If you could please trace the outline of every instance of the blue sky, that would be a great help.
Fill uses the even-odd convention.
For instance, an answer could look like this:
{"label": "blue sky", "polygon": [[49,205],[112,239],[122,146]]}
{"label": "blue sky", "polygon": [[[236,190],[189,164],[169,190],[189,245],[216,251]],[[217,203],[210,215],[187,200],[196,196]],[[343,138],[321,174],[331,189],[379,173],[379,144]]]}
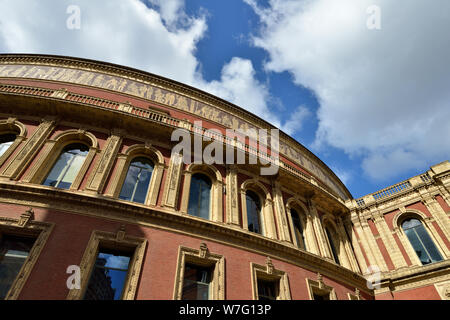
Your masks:
{"label": "blue sky", "polygon": [[[23,52],[67,55],[102,60],[129,66],[165,76],[199,88],[228,100],[278,126],[313,152],[341,178],[355,198],[359,197],[423,172],[432,165],[450,159],[450,106],[450,38],[448,34],[450,3],[446,0],[357,0],[227,0],[112,0],[108,1],[68,0],[54,1],[0,0],[0,52]],[[71,13],[66,11],[71,4],[80,8],[80,28],[71,29],[66,26]],[[366,22],[373,17],[372,4],[379,9],[380,29],[369,29]]]}

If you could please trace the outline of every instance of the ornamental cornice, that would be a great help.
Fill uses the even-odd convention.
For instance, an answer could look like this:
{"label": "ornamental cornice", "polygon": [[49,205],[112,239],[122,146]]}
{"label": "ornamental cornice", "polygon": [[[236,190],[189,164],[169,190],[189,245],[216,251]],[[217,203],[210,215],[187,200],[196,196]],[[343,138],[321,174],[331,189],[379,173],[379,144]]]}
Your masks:
{"label": "ornamental cornice", "polygon": [[[114,101],[77,94],[75,95],[76,99],[71,99],[70,95],[67,96],[65,101],[60,98],[51,97],[51,93],[55,90],[45,89],[27,86],[5,85],[0,84],[0,89],[5,86],[14,89],[13,91],[3,92],[1,94],[11,94],[23,96],[35,96],[36,91],[41,99],[45,99],[52,100],[59,103],[68,103],[86,106],[100,110],[106,110],[110,112],[120,113],[122,115],[138,119],[155,123],[163,127],[172,128],[178,128],[180,119],[178,119],[156,113],[151,110],[145,110],[146,116],[142,117],[137,114],[143,109],[136,107],[132,107],[137,111],[133,113],[117,109],[117,107],[120,103]],[[290,166],[285,164],[284,162],[280,162],[280,171],[284,172],[288,175],[297,179],[301,179],[305,181],[314,189],[318,189],[326,195],[326,199],[332,199],[338,206],[342,207],[344,206],[343,201],[326,188],[320,185],[311,183],[312,177],[300,172],[299,170],[290,170]],[[256,177],[254,173],[239,168],[239,171]],[[48,120],[56,121],[55,117],[47,119]],[[268,184],[270,184],[269,180],[263,179]]]}
{"label": "ornamental cornice", "polygon": [[[0,56],[0,70],[2,65],[15,65],[20,66],[24,65],[46,66],[55,70],[49,72],[55,72],[57,68],[62,68],[92,72],[96,71],[109,76],[118,76],[124,79],[135,81],[161,89],[170,91],[169,94],[178,94],[224,112],[238,117],[224,127],[235,128],[236,124],[242,120],[259,128],[274,129],[275,127],[256,116],[233,104],[202,91],[175,81],[134,69],[107,63],[90,60],[56,56],[30,55],[20,55],[6,54]],[[351,199],[351,195],[339,178],[318,158],[310,151],[287,134],[280,132],[280,151],[292,161],[299,164],[307,170],[315,175],[324,183],[330,186],[341,197]],[[164,97],[155,102],[159,104],[174,108],[167,100],[174,101],[172,97]],[[53,81],[46,72],[44,78],[38,77],[32,78],[38,80]],[[132,94],[131,96],[149,99],[147,90],[144,97],[140,94]],[[226,117],[215,117],[214,122],[221,123]],[[114,92],[128,94],[117,90],[111,91],[107,86],[98,88]],[[82,81],[70,81],[75,85],[83,85]],[[189,113],[192,113],[192,103],[190,107],[186,105],[183,109],[189,109]],[[8,73],[15,74],[17,70],[9,72],[2,77],[9,77]],[[246,123],[241,123],[243,128],[248,127]],[[73,79],[68,76],[66,82]],[[20,78],[20,71],[15,78]],[[200,116],[206,116],[203,111]],[[59,79],[58,83],[65,82]],[[206,114],[211,114],[210,110]],[[206,117],[207,120],[212,120]]]}
{"label": "ornamental cornice", "polygon": [[334,263],[315,255],[286,244],[280,241],[272,239],[228,225],[180,214],[172,210],[151,207],[101,196],[62,190],[36,185],[27,185],[0,181],[0,202],[38,208],[59,210],[77,214],[117,221],[184,234],[228,245],[265,256],[270,256],[274,259],[282,261],[313,271],[355,287],[369,294],[373,294],[366,286],[366,279],[362,276]]}

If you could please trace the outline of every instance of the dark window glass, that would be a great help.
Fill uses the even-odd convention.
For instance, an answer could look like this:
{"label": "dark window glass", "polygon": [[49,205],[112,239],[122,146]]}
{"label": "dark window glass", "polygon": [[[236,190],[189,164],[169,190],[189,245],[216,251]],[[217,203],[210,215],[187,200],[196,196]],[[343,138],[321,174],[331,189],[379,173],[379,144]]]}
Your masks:
{"label": "dark window glass", "polygon": [[210,296],[210,289],[211,277],[212,269],[207,267],[202,267],[190,264],[185,264],[183,284],[182,300],[208,300]]}
{"label": "dark window glass", "polygon": [[330,300],[330,294],[321,294],[313,293],[313,299],[319,301],[323,301]]}
{"label": "dark window glass", "polygon": [[426,230],[422,223],[417,219],[410,219],[406,220],[402,223],[402,227],[410,242],[423,265],[431,263],[440,261],[443,259],[441,255]]}
{"label": "dark window glass", "polygon": [[62,189],[69,189],[71,185],[75,179],[78,173],[84,162],[85,158],[89,151],[89,147],[83,144],[76,143],[66,146],[44,182],[43,185],[50,186]]}
{"label": "dark window glass", "polygon": [[210,204],[211,180],[207,176],[200,174],[194,174],[191,179],[190,193],[189,198],[188,213],[192,215],[206,219],[210,219]]}
{"label": "dark window glass", "polygon": [[248,230],[257,233],[262,233],[260,216],[261,214],[261,207],[260,200],[258,196],[258,195],[251,191],[247,191],[246,194],[247,217],[248,226]]}
{"label": "dark window glass", "polygon": [[121,298],[128,271],[131,255],[130,253],[105,250],[100,250],[96,260],[84,298],[86,300],[120,300]]}
{"label": "dark window glass", "polygon": [[332,252],[334,259],[337,264],[341,264],[340,263],[338,256],[336,245],[333,240],[333,238],[329,229],[327,228],[325,228],[326,233],[329,241]]}
{"label": "dark window glass", "polygon": [[302,244],[305,250],[306,248],[306,244],[304,236],[304,233],[300,217],[296,210],[292,209],[290,210],[293,223],[295,236],[300,244],[301,246]]}
{"label": "dark window glass", "polygon": [[29,238],[6,235],[2,235],[0,239],[0,299],[4,299],[29,254],[30,251],[34,243],[35,239]]}
{"label": "dark window glass", "polygon": [[276,300],[277,295],[276,292],[276,282],[263,280],[258,279],[257,283],[258,287],[258,296],[259,300]]}
{"label": "dark window glass", "polygon": [[130,165],[123,185],[121,191],[119,198],[125,200],[141,203],[145,203],[146,196],[148,191],[152,174],[153,168],[153,164],[148,158],[140,157],[133,160]]}
{"label": "dark window glass", "polygon": [[13,143],[15,141],[16,137],[16,135],[14,134],[5,134],[0,136],[0,156],[2,156]]}

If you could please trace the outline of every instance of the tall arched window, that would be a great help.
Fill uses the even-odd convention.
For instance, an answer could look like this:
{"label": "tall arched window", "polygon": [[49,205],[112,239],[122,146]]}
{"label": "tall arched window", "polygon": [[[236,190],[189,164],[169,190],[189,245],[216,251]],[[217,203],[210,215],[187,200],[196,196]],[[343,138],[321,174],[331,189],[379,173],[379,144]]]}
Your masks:
{"label": "tall arched window", "polygon": [[338,243],[335,243],[334,239],[332,235],[332,231],[327,227],[326,226],[325,231],[331,248],[332,254],[334,259],[337,264],[340,264],[338,253],[336,245],[338,245]]}
{"label": "tall arched window", "polygon": [[0,156],[2,156],[14,142],[16,138],[16,135],[14,134],[4,134],[0,136]]}
{"label": "tall arched window", "polygon": [[42,185],[51,186],[62,189],[69,189],[76,177],[79,171],[82,166],[87,155],[89,151],[89,147],[83,144],[79,143],[75,143],[67,145],[63,150],[61,154]]}
{"label": "tall arched window", "polygon": [[443,259],[428,233],[423,225],[420,220],[414,218],[410,218],[402,222],[401,226],[409,240],[420,260],[423,265],[443,260]]}
{"label": "tall arched window", "polygon": [[205,175],[196,173],[192,176],[191,180],[189,200],[188,211],[189,214],[206,219],[210,219],[210,197],[212,184],[210,179]]}
{"label": "tall arched window", "polygon": [[261,215],[261,206],[260,199],[258,195],[252,191],[247,191],[246,194],[247,219],[248,226],[248,230],[253,232],[262,234]]}
{"label": "tall arched window", "polygon": [[301,219],[299,214],[295,209],[291,209],[290,212],[292,219],[294,229],[294,233],[297,240],[297,244],[298,242],[300,244],[298,245],[306,250],[306,244],[304,236],[304,229],[302,225]]}
{"label": "tall arched window", "polygon": [[148,159],[144,157],[139,157],[132,160],[129,167],[125,180],[120,193],[119,198],[125,200],[141,203],[145,203],[146,197],[150,183],[151,178],[154,166],[152,162]]}

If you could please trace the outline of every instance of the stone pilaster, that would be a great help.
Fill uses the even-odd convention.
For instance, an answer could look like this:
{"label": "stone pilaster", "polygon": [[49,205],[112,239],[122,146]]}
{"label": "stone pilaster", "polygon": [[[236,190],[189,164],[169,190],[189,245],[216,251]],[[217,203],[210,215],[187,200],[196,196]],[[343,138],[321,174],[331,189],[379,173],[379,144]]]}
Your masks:
{"label": "stone pilaster", "polygon": [[29,139],[25,141],[21,149],[10,162],[4,170],[1,175],[2,177],[6,177],[12,180],[17,180],[19,177],[27,167],[27,165],[31,162],[35,155],[43,145],[50,134],[54,130],[56,123],[54,120],[44,119]]}
{"label": "stone pilaster", "polygon": [[111,135],[107,140],[104,148],[100,155],[100,159],[97,161],[88,181],[86,189],[93,192],[97,193],[101,193],[105,184],[107,178],[111,170],[113,164],[115,160],[121,144],[122,138],[117,135]]}
{"label": "stone pilaster", "polygon": [[239,190],[237,178],[237,171],[236,166],[232,165],[227,167],[226,178],[226,186],[227,190],[226,201],[226,222],[231,225],[240,226],[239,211],[239,203],[238,205],[239,197]]}

